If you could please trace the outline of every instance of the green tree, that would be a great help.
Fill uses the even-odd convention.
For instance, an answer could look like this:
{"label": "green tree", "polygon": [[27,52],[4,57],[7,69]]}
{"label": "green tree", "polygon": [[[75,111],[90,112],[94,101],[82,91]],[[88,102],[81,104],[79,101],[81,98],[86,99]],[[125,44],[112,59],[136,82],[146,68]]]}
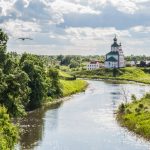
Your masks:
{"label": "green tree", "polygon": [[2,30],[1,28],[0,31],[0,67],[4,67],[2,66],[4,65],[7,58],[6,51],[7,44],[8,38],[7,34],[5,34]]}
{"label": "green tree", "polygon": [[43,68],[40,66],[36,65],[36,61],[35,63],[34,60],[25,60],[23,64],[23,65],[22,69],[28,74],[30,81],[28,83],[29,88],[30,86],[31,92],[29,96],[30,98],[29,97],[29,102],[27,108],[27,109],[32,110],[36,108],[41,106],[42,103],[46,97],[47,90],[47,86],[45,80],[45,76]]}
{"label": "green tree", "polygon": [[26,106],[28,102],[28,98],[30,91],[30,90],[27,84],[29,80],[29,79],[26,73],[20,70],[15,70],[13,74],[5,75],[5,77],[1,77],[6,81],[2,83],[5,86],[2,92],[1,93],[0,99],[0,103],[4,105],[7,109],[9,114],[16,117],[19,116],[23,115],[25,112],[25,106]]}
{"label": "green tree", "polygon": [[55,98],[56,97],[57,98],[61,96],[62,96],[61,84],[60,83],[59,78],[59,74],[57,70],[58,69],[50,68],[49,67],[48,76],[50,79],[50,81],[48,83],[48,96],[52,96],[50,97]]}
{"label": "green tree", "polygon": [[76,68],[80,66],[78,62],[73,60],[72,62],[71,60],[70,68]]}
{"label": "green tree", "polygon": [[18,140],[19,134],[17,127],[14,126],[11,122],[9,115],[8,116],[7,111],[4,107],[0,107],[0,150],[11,150],[13,149],[15,144]]}

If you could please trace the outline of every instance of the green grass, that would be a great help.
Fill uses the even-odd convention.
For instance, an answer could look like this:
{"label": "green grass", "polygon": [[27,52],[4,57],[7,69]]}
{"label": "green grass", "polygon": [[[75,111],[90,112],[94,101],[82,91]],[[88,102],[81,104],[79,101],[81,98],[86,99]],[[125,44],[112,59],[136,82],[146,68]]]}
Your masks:
{"label": "green grass", "polygon": [[121,126],[126,127],[131,131],[132,131],[141,136],[149,140],[150,140],[150,94],[148,94],[141,99],[142,100],[131,102],[133,103],[127,104],[126,103],[125,107],[124,111],[120,111],[120,109],[118,109],[117,115],[117,119],[121,125]]}
{"label": "green grass", "polygon": [[150,84],[150,71],[146,69],[133,67],[128,67],[124,68],[121,68],[116,70],[116,77],[113,77],[113,69],[100,68],[100,69],[90,71],[86,70],[78,71],[79,72],[74,72],[75,75],[76,73],[76,76],[81,78],[98,79],[110,79],[121,80],[134,81],[144,83]]}
{"label": "green grass", "polygon": [[74,80],[70,81],[64,80],[62,80],[60,81],[62,85],[63,95],[64,96],[68,96],[74,94],[78,92],[84,91],[87,86],[87,82],[83,80]]}
{"label": "green grass", "polygon": [[121,74],[118,78],[122,79],[135,81],[145,83],[150,83],[150,74],[149,73],[145,73],[141,68],[129,67],[128,68],[124,68],[120,69],[122,72],[122,76]]}

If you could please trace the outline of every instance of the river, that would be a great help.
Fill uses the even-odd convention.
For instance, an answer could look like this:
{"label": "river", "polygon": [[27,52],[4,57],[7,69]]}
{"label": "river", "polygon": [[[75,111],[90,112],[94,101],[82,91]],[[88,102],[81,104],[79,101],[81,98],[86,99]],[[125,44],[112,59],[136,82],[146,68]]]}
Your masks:
{"label": "river", "polygon": [[148,142],[128,131],[124,128],[120,127],[118,123],[116,122],[114,113],[120,103],[125,100],[126,95],[129,102],[131,94],[135,94],[139,98],[144,94],[150,90],[150,86],[146,85],[134,84],[117,84],[112,82],[104,81],[88,81],[89,85],[85,93],[81,93],[73,96],[67,101],[59,105],[48,107],[42,108],[37,110],[30,114],[26,117],[21,119],[20,122],[23,133],[21,136],[20,141],[16,149],[21,150],[150,150],[150,142]]}

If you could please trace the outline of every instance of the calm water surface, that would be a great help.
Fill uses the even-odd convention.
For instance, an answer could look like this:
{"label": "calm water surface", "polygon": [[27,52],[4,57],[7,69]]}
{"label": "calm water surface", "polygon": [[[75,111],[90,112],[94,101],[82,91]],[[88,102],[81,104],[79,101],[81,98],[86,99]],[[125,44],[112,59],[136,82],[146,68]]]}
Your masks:
{"label": "calm water surface", "polygon": [[129,132],[125,129],[119,126],[116,122],[114,112],[119,104],[124,100],[124,90],[129,100],[130,94],[136,94],[137,97],[141,97],[144,93],[150,91],[150,87],[136,84],[115,84],[111,82],[99,81],[89,81],[89,86],[85,93],[82,93],[74,96],[69,100],[58,106],[54,106],[50,108],[46,108],[40,109],[30,114],[25,118],[20,121],[22,129],[24,131],[21,137],[19,145],[17,147],[18,150],[82,150],[150,150],[150,142],[147,142],[140,138]]}

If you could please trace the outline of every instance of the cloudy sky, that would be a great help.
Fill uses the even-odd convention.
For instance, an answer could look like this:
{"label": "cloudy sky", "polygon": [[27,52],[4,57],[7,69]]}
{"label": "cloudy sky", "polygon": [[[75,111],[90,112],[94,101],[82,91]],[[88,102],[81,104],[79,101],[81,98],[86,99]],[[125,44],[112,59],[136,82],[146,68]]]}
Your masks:
{"label": "cloudy sky", "polygon": [[[118,42],[122,42],[124,52],[126,55],[135,54],[141,54],[150,55],[150,0],[0,0],[0,26],[4,31],[8,33],[9,37],[8,48],[9,51],[17,51],[18,53],[22,53],[25,51],[30,53],[51,55],[58,54],[78,54],[85,55],[104,54],[110,50],[110,45],[112,44],[112,40],[116,34],[118,38]],[[30,37],[34,39],[33,41],[21,41],[16,39],[20,37]]]}

